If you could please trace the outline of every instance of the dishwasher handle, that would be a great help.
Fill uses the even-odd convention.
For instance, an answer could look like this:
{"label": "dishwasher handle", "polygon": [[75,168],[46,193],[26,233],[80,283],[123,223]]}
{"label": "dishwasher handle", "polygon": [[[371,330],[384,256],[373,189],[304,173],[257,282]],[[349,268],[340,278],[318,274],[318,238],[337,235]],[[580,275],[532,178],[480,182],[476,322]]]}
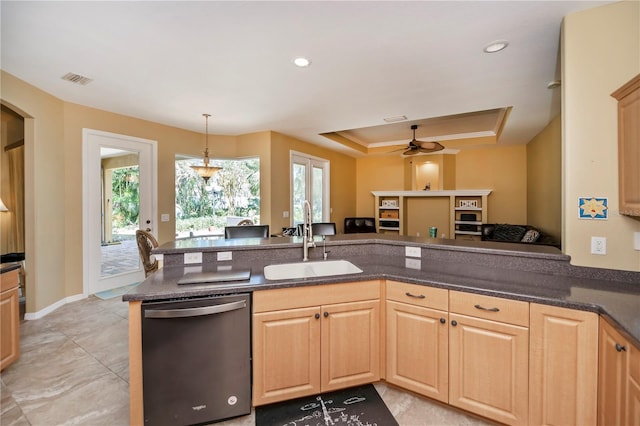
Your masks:
{"label": "dishwasher handle", "polygon": [[144,318],[170,319],[173,318],[181,318],[202,316],[222,313],[245,308],[247,306],[246,299],[234,302],[225,304],[183,309],[153,310],[154,309],[145,310]]}

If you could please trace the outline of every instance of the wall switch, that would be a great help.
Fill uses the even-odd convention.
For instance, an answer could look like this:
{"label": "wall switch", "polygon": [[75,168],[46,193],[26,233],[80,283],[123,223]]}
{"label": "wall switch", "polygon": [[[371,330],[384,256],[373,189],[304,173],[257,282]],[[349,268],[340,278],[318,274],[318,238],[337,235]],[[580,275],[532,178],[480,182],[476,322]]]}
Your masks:
{"label": "wall switch", "polygon": [[168,222],[170,219],[170,215],[168,214],[161,214],[161,222]]}
{"label": "wall switch", "polygon": [[591,254],[602,255],[606,255],[606,237],[591,237]]}
{"label": "wall switch", "polygon": [[283,211],[282,216],[284,218],[288,218],[289,216],[289,211]]}
{"label": "wall switch", "polygon": [[218,252],[217,255],[217,261],[231,261],[232,259],[232,253],[231,251],[228,251],[224,252]]}
{"label": "wall switch", "polygon": [[634,232],[634,249],[636,250],[640,250],[640,232]]}
{"label": "wall switch", "polygon": [[421,256],[421,248],[419,247],[414,247],[406,246],[405,249],[405,256],[410,257],[415,257],[420,258]]}
{"label": "wall switch", "polygon": [[186,252],[188,253],[184,253],[184,264],[191,264],[202,263],[202,252]]}

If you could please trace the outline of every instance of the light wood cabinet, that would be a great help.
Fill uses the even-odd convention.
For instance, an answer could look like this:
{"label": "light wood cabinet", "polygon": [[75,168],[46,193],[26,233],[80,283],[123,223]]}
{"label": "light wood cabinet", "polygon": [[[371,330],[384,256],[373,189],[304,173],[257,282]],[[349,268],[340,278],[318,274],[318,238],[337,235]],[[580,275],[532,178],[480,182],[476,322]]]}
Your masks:
{"label": "light wood cabinet", "polygon": [[449,382],[448,377],[448,294],[447,290],[389,281],[387,281],[387,316],[386,339],[387,354],[386,381],[425,396],[447,403]]}
{"label": "light wood cabinet", "polygon": [[[528,320],[522,320],[528,313],[528,303],[454,291],[450,291],[449,364],[449,404],[482,415],[505,424],[527,424],[528,419],[529,335]],[[506,319],[513,319],[518,325],[502,322]],[[483,319],[483,317],[493,317],[493,319]]]}
{"label": "light wood cabinet", "polygon": [[618,159],[620,214],[640,217],[640,175],[638,171],[640,167],[640,73],[611,95],[618,100]]}
{"label": "light wood cabinet", "polygon": [[254,293],[253,344],[253,402],[255,406],[376,381],[380,380],[380,281],[368,281],[359,283],[351,283],[259,291]]}
{"label": "light wood cabinet", "polygon": [[638,348],[633,345],[609,324],[604,320],[600,320],[599,368],[598,417],[598,425],[640,425],[640,354]]}
{"label": "light wood cabinet", "polygon": [[530,331],[531,337],[530,360],[530,424],[543,425],[574,424],[587,426],[595,424],[596,416],[598,345],[598,315],[594,313],[532,303],[530,307],[531,314]]}
{"label": "light wood cabinet", "polygon": [[17,269],[1,274],[0,280],[0,370],[3,370],[18,359],[20,355],[19,314],[19,282],[18,278],[19,270]]}

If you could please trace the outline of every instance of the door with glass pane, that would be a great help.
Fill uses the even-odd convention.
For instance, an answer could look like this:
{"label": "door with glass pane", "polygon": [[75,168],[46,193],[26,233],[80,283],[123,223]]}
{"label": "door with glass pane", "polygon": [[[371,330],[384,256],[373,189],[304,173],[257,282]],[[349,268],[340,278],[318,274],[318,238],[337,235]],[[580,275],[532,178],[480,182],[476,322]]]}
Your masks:
{"label": "door with glass pane", "polygon": [[155,234],[156,200],[156,178],[155,168],[157,149],[155,141],[148,140],[93,130],[85,129],[83,137],[83,173],[84,177],[83,200],[84,294],[92,294],[141,281],[145,278],[138,252],[135,236],[136,229],[146,229]]}
{"label": "door with glass pane", "polygon": [[304,222],[302,202],[309,199],[312,209],[312,222],[328,222],[330,217],[329,194],[329,161],[319,158],[291,152],[291,197],[292,227]]}

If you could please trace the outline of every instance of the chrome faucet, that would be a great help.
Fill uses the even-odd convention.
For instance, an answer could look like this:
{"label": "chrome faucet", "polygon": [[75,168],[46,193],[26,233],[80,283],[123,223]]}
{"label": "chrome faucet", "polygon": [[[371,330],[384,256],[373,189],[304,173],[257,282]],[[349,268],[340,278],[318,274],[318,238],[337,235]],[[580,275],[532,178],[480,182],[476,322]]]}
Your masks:
{"label": "chrome faucet", "polygon": [[312,228],[311,206],[308,200],[304,200],[303,205],[303,261],[308,261],[308,249],[315,247],[315,243],[313,239]]}

